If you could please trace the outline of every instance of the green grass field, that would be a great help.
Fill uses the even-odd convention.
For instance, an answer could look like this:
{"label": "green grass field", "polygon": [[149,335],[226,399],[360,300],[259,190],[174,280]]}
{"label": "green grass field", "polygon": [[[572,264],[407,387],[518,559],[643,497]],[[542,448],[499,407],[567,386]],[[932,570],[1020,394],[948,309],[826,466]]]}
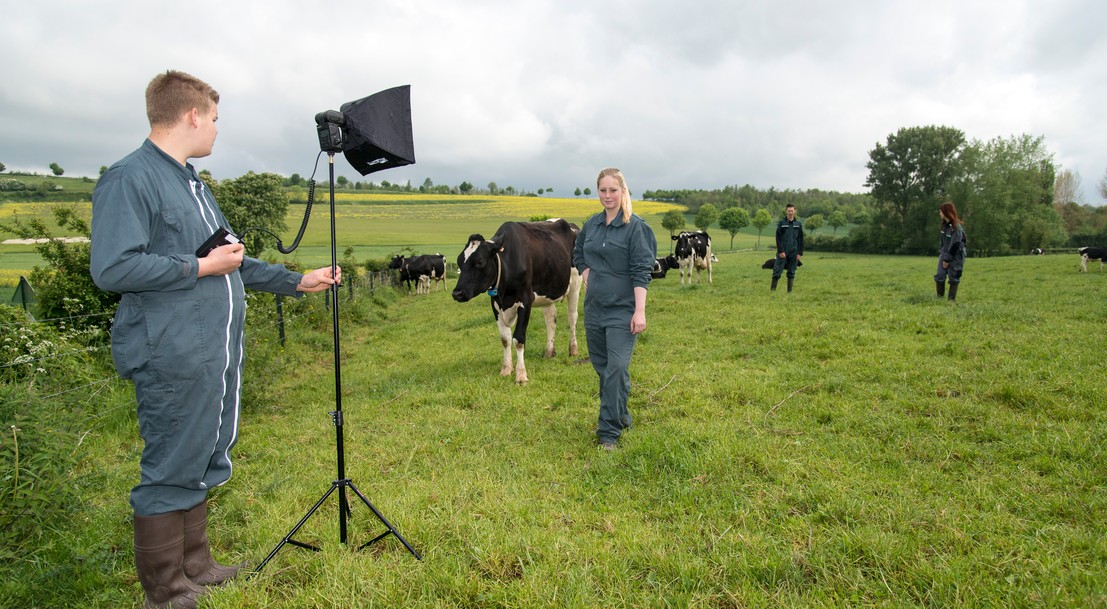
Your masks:
{"label": "green grass field", "polygon": [[[524,221],[537,216],[563,217],[578,224],[601,209],[597,201],[590,198],[495,197],[432,195],[379,195],[340,193],[336,197],[336,240],[339,257],[349,246],[357,260],[382,259],[399,254],[443,253],[451,262],[462,249],[470,234],[479,233],[490,238],[503,221]],[[297,250],[285,257],[276,251],[276,244],[270,240],[262,256],[295,261],[308,268],[330,263],[330,219],[329,204],[324,195],[313,208],[306,233]],[[15,286],[21,273],[25,275],[42,260],[30,245],[0,245],[0,286]],[[0,203],[0,224],[19,218],[40,218],[52,227],[51,203]],[[668,253],[670,236],[661,226],[661,216],[674,207],[668,203],[635,201],[636,212],[646,218],[657,234],[660,253]],[[734,249],[748,249],[760,244],[762,248],[772,247],[772,227],[765,228],[759,242],[756,228],[748,227],[734,239]],[[281,236],[285,248],[291,245],[303,219],[304,205],[291,205],[286,218],[287,230]],[[730,249],[730,238],[726,232],[715,227],[712,232],[716,249],[722,251]],[[72,203],[88,217],[92,216],[90,203]],[[14,234],[0,230],[0,241],[15,238]],[[687,226],[693,227],[691,216]]]}
{"label": "green grass field", "polygon": [[[563,333],[554,359],[541,358],[542,325],[531,324],[527,387],[498,376],[501,350],[486,299],[458,305],[442,292],[418,297],[388,290],[343,304],[342,364],[346,473],[424,557],[420,563],[391,536],[360,551],[383,527],[354,497],[349,548],[338,544],[337,503],[332,496],[296,537],[322,547],[320,554],[287,545],[259,575],[215,591],[206,606],[223,608],[394,607],[1107,607],[1107,484],[1103,302],[1107,294],[1107,273],[1076,273],[1076,260],[1058,256],[969,259],[956,307],[933,297],[933,258],[808,254],[793,293],[769,292],[763,252],[720,253],[713,285],[681,286],[675,273],[650,285],[647,331],[635,350],[631,403],[634,425],[613,453],[595,448],[596,378],[586,361],[569,357]],[[293,316],[287,349],[279,349],[267,305],[252,306],[247,389],[234,479],[212,494],[211,534],[217,556],[226,561],[261,561],[336,478],[330,317],[314,298]],[[142,593],[133,573],[127,492],[137,479],[138,440],[129,385],[118,382],[86,399],[90,415],[72,423],[80,466],[70,476],[80,498],[66,523],[8,562],[0,589],[17,606],[139,607]],[[29,404],[21,427],[33,426],[36,409]]]}

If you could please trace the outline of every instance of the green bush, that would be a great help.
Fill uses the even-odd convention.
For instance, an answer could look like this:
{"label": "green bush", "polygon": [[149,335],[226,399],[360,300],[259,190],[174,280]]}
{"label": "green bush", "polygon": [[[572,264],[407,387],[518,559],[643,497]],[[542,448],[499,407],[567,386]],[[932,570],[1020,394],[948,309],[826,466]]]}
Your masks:
{"label": "green bush", "polygon": [[[121,295],[102,290],[93,283],[89,270],[90,243],[68,243],[54,237],[43,221],[35,218],[25,222],[17,218],[9,225],[3,225],[3,229],[28,239],[48,239],[36,246],[36,250],[49,265],[44,267],[37,267],[31,272],[30,281],[35,290],[39,318],[60,321],[60,327],[77,328],[88,332],[87,338],[94,340],[102,339],[111,323],[111,319]],[[71,205],[53,209],[57,226],[90,238],[90,228]]]}

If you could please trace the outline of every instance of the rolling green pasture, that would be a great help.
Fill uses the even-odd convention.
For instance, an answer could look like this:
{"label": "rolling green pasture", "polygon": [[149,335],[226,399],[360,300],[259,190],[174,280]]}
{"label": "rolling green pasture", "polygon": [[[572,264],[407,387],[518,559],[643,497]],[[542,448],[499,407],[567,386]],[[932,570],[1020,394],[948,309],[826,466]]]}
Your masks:
{"label": "rolling green pasture", "polygon": [[[354,259],[378,260],[398,255],[441,253],[451,262],[462,249],[470,235],[476,232],[490,238],[502,223],[509,220],[524,221],[537,216],[561,217],[578,224],[601,209],[593,198],[493,197],[437,195],[387,195],[344,193],[336,194],[336,240],[339,256],[352,247]],[[277,252],[275,242],[270,241],[262,256],[294,261],[308,268],[330,263],[330,210],[324,193],[313,207],[306,232],[297,249],[287,256]],[[32,245],[0,244],[0,286],[15,286],[20,275],[26,275],[42,261]],[[52,208],[58,205],[74,205],[86,218],[91,218],[91,204],[86,202],[58,203],[9,203],[0,203],[0,224],[19,218],[26,220],[37,218],[52,226]],[[658,239],[659,255],[671,252],[669,233],[661,227],[661,217],[675,206],[663,202],[635,201],[635,211],[649,222]],[[757,228],[747,227],[734,237],[733,250],[768,249],[773,245],[773,227],[769,226],[758,236]],[[281,236],[284,247],[290,246],[303,220],[305,205],[290,205],[286,218],[287,229]],[[710,230],[716,251],[731,251],[730,235],[717,227]],[[0,229],[0,241],[17,237]],[[694,230],[691,216],[686,216],[688,228]]]}
{"label": "rolling green pasture", "polygon": [[[808,254],[791,293],[769,291],[764,252],[720,253],[713,283],[682,287],[675,273],[650,285],[647,328],[635,352],[630,408],[635,423],[612,453],[595,447],[596,377],[586,360],[568,355],[563,333],[554,359],[541,358],[542,323],[530,327],[527,387],[498,376],[501,351],[486,298],[459,305],[442,291],[419,297],[390,289],[343,303],[342,365],[346,474],[421,554],[419,562],[391,537],[357,550],[383,529],[355,497],[348,549],[338,543],[336,499],[332,496],[295,538],[322,546],[320,554],[287,545],[259,575],[215,591],[206,606],[223,608],[380,607],[1107,607],[1107,431],[1103,303],[1107,296],[1107,273],[1078,273],[1075,257],[1052,256],[969,259],[957,306],[933,297],[934,258]],[[336,478],[330,319],[315,295],[294,308],[288,347],[280,350],[264,299],[251,305],[246,394],[233,480],[212,494],[211,531],[215,554],[226,561],[261,561]],[[19,606],[138,607],[142,594],[133,574],[127,492],[137,479],[138,439],[129,386],[120,382],[88,398],[89,415],[73,424],[81,466],[71,475],[81,497],[68,521],[10,564],[0,587]],[[442,218],[432,231],[446,245],[451,222],[462,234],[496,224],[497,219]],[[28,405],[24,428],[43,410]]]}
{"label": "rolling green pasture", "polygon": [[[595,199],[563,199],[532,197],[473,197],[438,195],[378,195],[339,193],[336,197],[336,241],[340,257],[347,247],[353,248],[353,256],[359,260],[387,258],[397,254],[443,253],[451,262],[462,249],[471,234],[478,233],[490,238],[502,222],[510,220],[524,221],[536,216],[563,217],[578,224],[602,208]],[[321,200],[314,204],[305,235],[296,251],[286,257],[278,253],[273,242],[261,255],[297,261],[307,267],[323,265],[330,262],[330,219],[329,202]],[[0,285],[13,285],[41,260],[30,245],[0,245]],[[11,218],[39,218],[52,225],[51,203],[2,203],[0,207],[0,223],[10,222]],[[660,218],[673,205],[665,203],[636,202],[636,212],[645,217],[658,235],[659,249],[668,252],[669,235],[661,227]],[[291,205],[286,220],[288,228],[281,237],[285,247],[290,246],[303,220],[304,205]],[[70,203],[90,215],[90,203]],[[0,241],[16,237],[0,229]],[[752,247],[753,239],[744,239]],[[736,238],[736,248],[743,237]]]}

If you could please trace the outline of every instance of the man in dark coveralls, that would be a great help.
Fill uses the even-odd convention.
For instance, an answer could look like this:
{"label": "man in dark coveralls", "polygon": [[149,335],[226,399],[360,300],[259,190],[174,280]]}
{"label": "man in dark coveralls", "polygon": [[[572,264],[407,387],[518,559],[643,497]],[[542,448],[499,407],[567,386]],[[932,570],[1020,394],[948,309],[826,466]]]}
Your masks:
{"label": "man in dark coveralls", "polygon": [[802,224],[796,217],[796,212],[794,204],[787,204],[785,217],[779,221],[776,231],[776,240],[777,256],[774,262],[772,274],[771,289],[775,291],[779,279],[782,273],[787,269],[787,291],[792,292],[796,269],[804,251],[804,233]]}

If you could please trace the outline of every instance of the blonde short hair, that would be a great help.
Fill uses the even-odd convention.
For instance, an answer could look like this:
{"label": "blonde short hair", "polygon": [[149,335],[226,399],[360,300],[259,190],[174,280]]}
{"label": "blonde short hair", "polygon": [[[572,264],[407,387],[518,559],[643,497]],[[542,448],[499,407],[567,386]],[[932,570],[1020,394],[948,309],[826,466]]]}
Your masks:
{"label": "blonde short hair", "polygon": [[169,70],[152,78],[146,90],[146,102],[148,119],[151,126],[174,126],[182,115],[194,108],[204,113],[219,103],[219,94],[211,86],[199,79],[184,72]]}

